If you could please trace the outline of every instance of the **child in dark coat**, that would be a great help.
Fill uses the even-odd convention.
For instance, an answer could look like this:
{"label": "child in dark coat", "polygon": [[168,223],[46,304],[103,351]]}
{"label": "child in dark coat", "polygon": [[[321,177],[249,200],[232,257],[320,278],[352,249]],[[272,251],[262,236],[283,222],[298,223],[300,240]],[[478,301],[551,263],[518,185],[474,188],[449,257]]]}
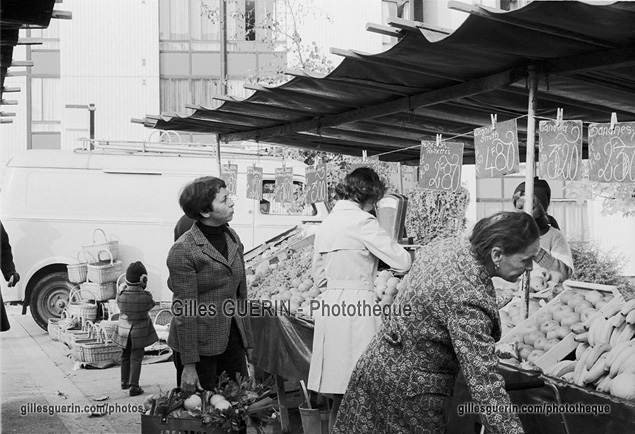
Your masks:
{"label": "child in dark coat", "polygon": [[121,389],[129,389],[130,396],[140,395],[145,392],[139,387],[139,381],[143,356],[146,346],[152,345],[158,338],[152,322],[148,313],[155,305],[151,293],[145,290],[147,283],[147,272],[145,266],[139,261],[130,264],[126,272],[125,283],[119,286],[116,300],[120,310],[118,325],[113,337],[113,341],[123,348],[121,370]]}

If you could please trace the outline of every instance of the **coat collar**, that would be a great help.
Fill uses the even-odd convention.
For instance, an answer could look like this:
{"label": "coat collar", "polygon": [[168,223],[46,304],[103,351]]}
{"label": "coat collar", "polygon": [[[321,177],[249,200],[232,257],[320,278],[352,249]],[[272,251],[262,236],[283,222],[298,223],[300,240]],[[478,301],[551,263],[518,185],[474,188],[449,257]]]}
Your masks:
{"label": "coat collar", "polygon": [[195,244],[201,248],[202,252],[211,258],[229,267],[234,262],[238,249],[238,245],[226,231],[225,236],[228,249],[228,259],[225,259],[225,257],[213,247],[195,223],[190,230],[194,240]]}
{"label": "coat collar", "polygon": [[355,210],[360,211],[361,209],[360,205],[355,202],[348,200],[344,200],[342,199],[337,201],[332,211],[347,210]]}

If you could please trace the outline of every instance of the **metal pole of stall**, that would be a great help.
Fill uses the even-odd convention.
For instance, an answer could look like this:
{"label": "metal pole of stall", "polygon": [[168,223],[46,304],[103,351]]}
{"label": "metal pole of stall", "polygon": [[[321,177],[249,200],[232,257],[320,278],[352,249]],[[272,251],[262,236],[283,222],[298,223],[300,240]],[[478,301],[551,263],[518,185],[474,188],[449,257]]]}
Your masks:
{"label": "metal pole of stall", "polygon": [[[538,84],[535,66],[531,65],[528,68],[528,86],[529,94],[527,124],[526,159],[525,196],[524,211],[532,216],[533,210],[533,205],[534,185],[533,181],[534,175],[535,153],[535,115],[537,104],[537,86]],[[524,303],[522,303],[522,316],[526,319],[529,315],[530,274],[526,272],[523,278],[523,287]]]}

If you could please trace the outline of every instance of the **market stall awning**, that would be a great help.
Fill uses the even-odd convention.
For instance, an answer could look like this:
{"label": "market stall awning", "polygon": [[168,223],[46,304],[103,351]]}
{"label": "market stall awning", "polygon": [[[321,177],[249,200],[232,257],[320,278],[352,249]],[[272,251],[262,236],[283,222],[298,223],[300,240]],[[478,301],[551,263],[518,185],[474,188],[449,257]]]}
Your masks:
{"label": "market stall awning", "polygon": [[29,60],[14,60],[14,46],[22,44],[42,44],[41,40],[19,38],[19,29],[30,28],[48,28],[51,18],[60,19],[71,19],[71,12],[55,10],[53,6],[60,1],[52,0],[3,0],[0,6],[0,123],[12,123],[10,117],[15,114],[2,111],[5,106],[17,105],[17,100],[7,99],[7,94],[21,91],[19,87],[5,87],[5,78],[14,75],[23,75],[20,70],[13,72],[10,68],[32,67],[34,63]]}
{"label": "market stall awning", "polygon": [[[384,161],[418,161],[420,140],[434,140],[436,134],[465,144],[464,162],[474,162],[474,146],[471,133],[474,128],[490,124],[491,114],[497,114],[498,122],[518,118],[519,141],[526,141],[526,117],[528,104],[527,71],[534,67],[539,77],[537,117],[555,119],[558,107],[564,109],[564,118],[595,122],[609,122],[614,111],[619,122],[635,120],[635,3],[621,2],[587,4],[583,2],[534,2],[520,9],[508,12],[451,1],[448,6],[470,13],[468,19],[451,34],[424,23],[395,19],[387,26],[369,25],[369,30],[396,35],[401,39],[384,53],[371,55],[351,50],[331,50],[345,58],[331,74],[321,75],[300,71],[288,71],[294,78],[278,87],[248,86],[256,92],[246,100],[222,96],[223,104],[216,108],[196,107],[190,116],[167,115],[148,116],[142,121],[145,126],[157,129],[217,134],[220,141],[251,140],[356,155],[366,149],[369,156],[380,154]],[[524,161],[525,145],[520,143],[521,160]]]}

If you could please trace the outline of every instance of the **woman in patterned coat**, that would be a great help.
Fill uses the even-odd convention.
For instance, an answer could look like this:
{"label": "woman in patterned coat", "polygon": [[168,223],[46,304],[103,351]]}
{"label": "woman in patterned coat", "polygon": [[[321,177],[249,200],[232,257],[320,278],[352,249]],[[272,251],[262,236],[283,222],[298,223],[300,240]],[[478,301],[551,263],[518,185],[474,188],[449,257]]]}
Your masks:
{"label": "woman in patterned coat", "polygon": [[323,294],[323,309],[316,309],[313,348],[308,379],[308,388],[317,392],[330,395],[333,399],[330,418],[330,427],[334,424],[340,403],[355,365],[381,324],[381,316],[369,312],[357,314],[343,314],[333,309],[345,303],[348,307],[365,305],[369,308],[375,305],[374,281],[380,259],[397,271],[406,272],[411,266],[411,255],[379,225],[377,218],[370,213],[376,202],[384,196],[385,185],[373,169],[362,166],[346,176],[345,180],[337,186],[336,191],[339,199],[329,216],[322,222],[316,234],[314,245],[313,274],[316,284],[327,289]]}
{"label": "woman in patterned coat", "polygon": [[225,182],[219,178],[209,176],[198,178],[185,186],[179,197],[179,202],[185,214],[196,222],[192,227],[179,237],[170,250],[167,259],[169,272],[168,287],[173,292],[172,306],[173,318],[169,329],[168,345],[173,349],[177,384],[185,392],[192,393],[199,389],[213,390],[217,385],[217,376],[225,371],[233,381],[238,373],[242,376],[248,375],[247,358],[251,357],[253,338],[249,318],[236,314],[245,311],[237,304],[247,302],[247,291],[244,258],[244,248],[237,234],[228,225],[234,214],[234,204],[228,193]]}
{"label": "woman in patterned coat", "polygon": [[[413,314],[393,315],[386,320],[355,368],[342,403],[335,427],[335,433],[344,434],[367,433],[395,434],[400,433],[445,433],[445,403],[452,393],[457,373],[462,370],[474,401],[484,405],[510,405],[502,377],[498,373],[494,345],[501,335],[500,319],[491,277],[498,276],[509,281],[516,281],[526,270],[531,270],[533,257],[539,251],[539,229],[532,217],[525,213],[502,212],[480,220],[475,226],[469,239],[452,238],[428,245],[420,250],[404,285],[394,302],[404,312],[403,307],[409,305]],[[482,415],[488,433],[517,434],[525,432],[516,414],[495,412]]]}

